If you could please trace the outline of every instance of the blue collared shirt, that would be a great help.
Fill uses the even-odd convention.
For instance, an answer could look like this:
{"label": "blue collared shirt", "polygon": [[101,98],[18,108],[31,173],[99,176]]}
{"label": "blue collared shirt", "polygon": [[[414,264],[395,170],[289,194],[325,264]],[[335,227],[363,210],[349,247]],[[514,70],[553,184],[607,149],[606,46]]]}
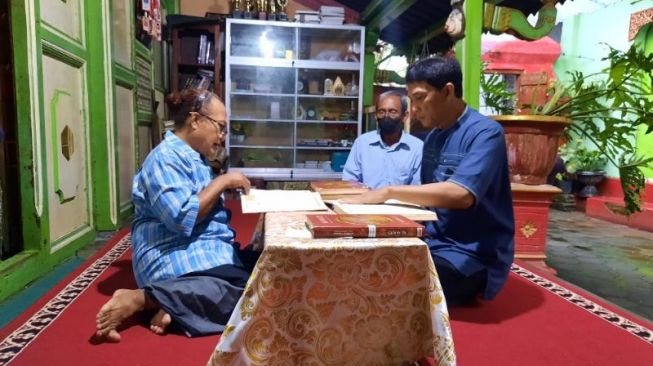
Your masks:
{"label": "blue collared shirt", "polygon": [[157,281],[175,278],[193,272],[205,270],[224,264],[240,264],[232,245],[234,238],[233,230],[228,226],[229,214],[224,208],[222,198],[218,201],[210,214],[201,221],[197,222],[199,207],[198,193],[206,187],[214,177],[211,168],[203,157],[172,132],[167,132],[164,139],[148,156],[133,181],[132,198],[135,212],[132,227],[133,267],[137,283],[140,287]]}
{"label": "blue collared shirt", "polygon": [[506,281],[514,255],[514,220],[505,141],[502,127],[496,122],[468,107],[455,124],[446,129],[435,129],[425,139],[422,167],[422,183],[427,183],[448,181],[466,188],[475,198],[475,206],[465,209],[449,209],[435,208],[439,220],[427,224],[427,231],[430,236],[428,242],[431,252],[447,260],[464,275],[468,276],[486,268],[488,272],[488,278],[484,296],[489,299],[494,297]]}
{"label": "blue collared shirt", "polygon": [[387,146],[383,141],[379,132],[375,130],[366,133],[358,137],[354,143],[343,170],[342,179],[348,181],[358,181],[373,189],[391,185],[420,185],[420,171],[421,167],[423,142],[410,134],[403,132],[398,142],[391,146]]}

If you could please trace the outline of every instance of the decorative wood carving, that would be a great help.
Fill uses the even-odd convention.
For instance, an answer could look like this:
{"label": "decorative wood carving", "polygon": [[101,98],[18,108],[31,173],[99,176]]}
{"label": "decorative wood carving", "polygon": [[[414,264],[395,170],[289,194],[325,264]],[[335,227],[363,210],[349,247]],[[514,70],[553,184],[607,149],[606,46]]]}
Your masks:
{"label": "decorative wood carving", "polygon": [[67,124],[63,129],[60,136],[62,154],[69,162],[74,152],[74,136],[72,131]]}
{"label": "decorative wood carving", "polygon": [[483,25],[484,31],[496,34],[508,33],[513,35],[518,38],[525,40],[536,40],[548,35],[555,25],[557,13],[555,6],[557,0],[543,0],[543,5],[538,14],[538,19],[536,25],[531,25],[528,21],[526,15],[519,10],[507,7],[497,5],[487,2],[485,3]]}
{"label": "decorative wood carving", "polygon": [[653,7],[648,9],[644,10],[631,14],[630,19],[629,31],[628,36],[628,40],[631,41],[634,39],[641,28],[650,23],[653,23]]}

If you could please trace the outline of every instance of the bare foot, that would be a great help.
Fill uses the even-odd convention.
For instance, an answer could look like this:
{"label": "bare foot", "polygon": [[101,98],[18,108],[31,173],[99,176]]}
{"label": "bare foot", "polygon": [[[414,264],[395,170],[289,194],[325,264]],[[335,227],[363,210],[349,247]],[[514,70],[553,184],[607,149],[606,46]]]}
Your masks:
{"label": "bare foot", "polygon": [[171,316],[161,308],[152,318],[150,322],[150,330],[159,335],[165,334],[167,328],[171,322]]}
{"label": "bare foot", "polygon": [[111,299],[102,306],[96,317],[96,335],[99,337],[111,342],[119,342],[121,338],[116,329],[123,321],[135,313],[144,310],[146,303],[146,298],[143,290],[120,289],[115,291]]}

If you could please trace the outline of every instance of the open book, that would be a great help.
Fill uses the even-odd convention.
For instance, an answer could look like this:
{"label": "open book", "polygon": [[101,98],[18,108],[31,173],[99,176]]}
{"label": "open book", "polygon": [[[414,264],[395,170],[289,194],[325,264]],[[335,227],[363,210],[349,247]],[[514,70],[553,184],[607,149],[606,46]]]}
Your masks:
{"label": "open book", "polygon": [[248,195],[242,195],[241,199],[242,213],[249,213],[276,212],[304,211],[311,211],[328,210],[323,201],[319,193],[305,190],[267,190],[251,189]]}
{"label": "open book", "polygon": [[414,204],[391,199],[382,204],[350,204],[337,201],[330,202],[332,205],[335,212],[341,214],[364,214],[368,215],[379,214],[390,214],[401,215],[414,221],[430,221],[437,220],[437,215],[432,211]]}

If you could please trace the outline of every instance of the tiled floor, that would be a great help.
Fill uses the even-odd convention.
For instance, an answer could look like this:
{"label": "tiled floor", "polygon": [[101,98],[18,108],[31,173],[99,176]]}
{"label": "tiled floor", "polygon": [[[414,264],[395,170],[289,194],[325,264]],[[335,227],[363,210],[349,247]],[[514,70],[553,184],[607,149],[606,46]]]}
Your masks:
{"label": "tiled floor", "polygon": [[588,217],[578,212],[564,212],[551,210],[547,244],[547,264],[557,270],[559,277],[604,299],[644,318],[653,321],[653,233],[639,230]]}
{"label": "tiled floor", "polygon": [[[559,277],[639,316],[653,321],[653,307],[651,294],[653,294],[653,233],[643,231],[590,218],[581,213],[551,210],[547,245],[548,265],[557,270]],[[79,252],[77,256],[63,264],[46,277],[27,287],[24,291],[0,304],[0,329],[29,306],[52,286],[89,256],[96,252],[114,232],[99,233],[95,242]]]}

